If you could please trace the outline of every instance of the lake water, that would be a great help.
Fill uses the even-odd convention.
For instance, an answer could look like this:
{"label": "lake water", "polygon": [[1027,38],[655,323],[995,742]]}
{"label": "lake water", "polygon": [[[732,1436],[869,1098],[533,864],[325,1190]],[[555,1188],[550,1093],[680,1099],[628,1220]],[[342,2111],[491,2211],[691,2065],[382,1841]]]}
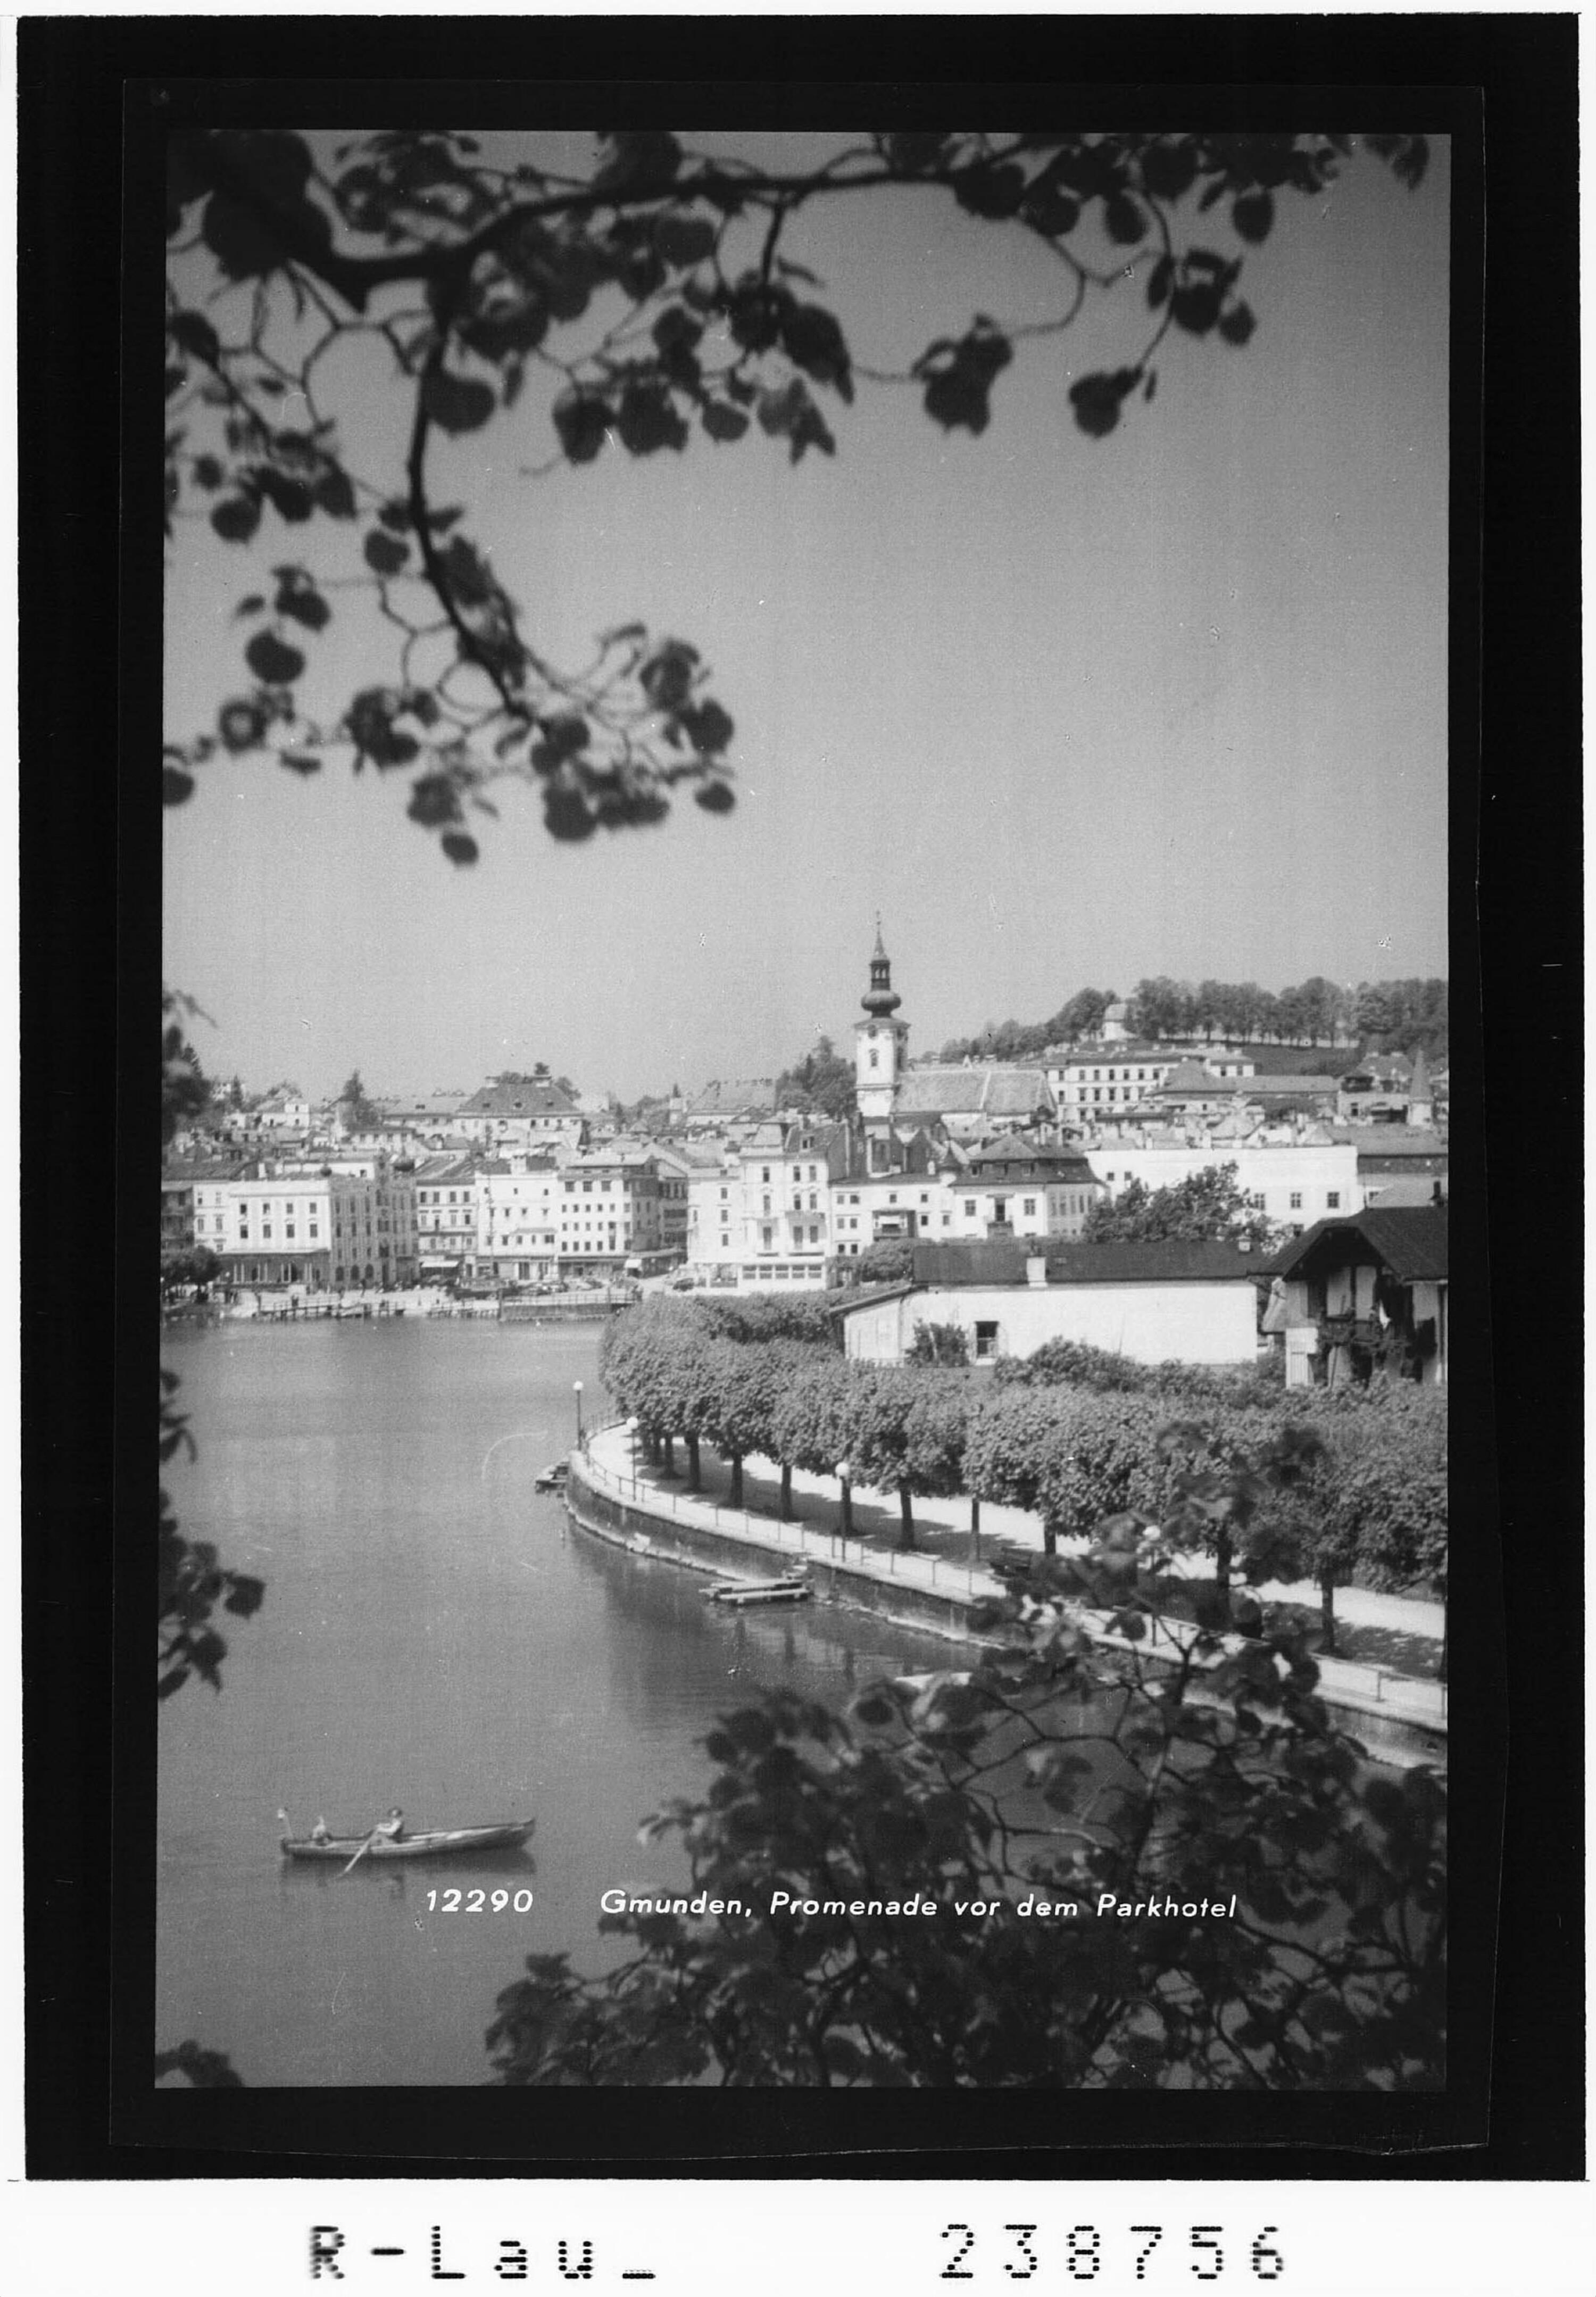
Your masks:
{"label": "lake water", "polygon": [[[411,1319],[282,1327],[235,1323],[165,1338],[200,1454],[167,1476],[182,1527],[268,1583],[264,1608],[252,1621],[224,1621],[230,1644],[221,1695],[191,1683],[160,1713],[157,2046],[189,2038],[226,2053],[250,2086],[473,2084],[490,2077],[483,2033],[528,1953],[569,1950],[579,1969],[599,1970],[620,1951],[595,1933],[603,1889],[679,1887],[687,1869],[674,1846],[639,1846],[637,1825],[662,1800],[706,1784],[710,1767],[698,1744],[717,1714],[778,1683],[837,1701],[876,1674],[962,1663],[954,1645],[827,1608],[740,1617],[703,1601],[699,1576],[614,1551],[573,1530],[558,1499],[532,1492],[535,1475],[574,1439],[576,1379],[589,1422],[606,1410],[596,1369],[601,1328]],[[528,1850],[475,1871],[363,1864],[351,1873],[281,1859],[277,1806],[306,1833],[319,1811],[336,1832],[361,1832],[395,1802],[412,1828],[536,1816]],[[531,1912],[442,1913],[427,1898],[452,1883],[533,1892]]]}

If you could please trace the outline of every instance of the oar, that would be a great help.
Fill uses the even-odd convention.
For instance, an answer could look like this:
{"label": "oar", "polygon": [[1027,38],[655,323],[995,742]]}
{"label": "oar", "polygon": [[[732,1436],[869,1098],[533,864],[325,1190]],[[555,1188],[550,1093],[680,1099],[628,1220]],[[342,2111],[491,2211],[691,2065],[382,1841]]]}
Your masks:
{"label": "oar", "polygon": [[341,1877],[348,1874],[379,1838],[377,1830],[374,1830],[345,1867],[341,1872]]}

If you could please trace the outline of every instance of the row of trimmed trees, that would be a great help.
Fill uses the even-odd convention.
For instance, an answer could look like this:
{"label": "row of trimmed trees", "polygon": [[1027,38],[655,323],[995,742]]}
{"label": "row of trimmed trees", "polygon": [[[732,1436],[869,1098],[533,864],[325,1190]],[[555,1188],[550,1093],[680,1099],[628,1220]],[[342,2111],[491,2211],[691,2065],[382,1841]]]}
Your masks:
{"label": "row of trimmed trees", "polygon": [[[1401,1383],[1335,1395],[1286,1392],[1244,1375],[1140,1365],[1065,1346],[1005,1370],[1006,1378],[938,1366],[885,1368],[843,1359],[832,1346],[791,1337],[780,1316],[726,1318],[735,1338],[693,1303],[650,1299],[607,1327],[600,1363],[605,1385],[624,1414],[636,1418],[646,1456],[674,1473],[676,1441],[687,1450],[687,1488],[702,1488],[701,1447],[707,1445],[730,1464],[732,1505],[742,1504],[744,1461],[757,1453],[780,1468],[780,1516],[791,1519],[794,1471],[831,1477],[845,1462],[853,1484],[898,1495],[902,1550],[915,1547],[914,1499],[965,1495],[1037,1513],[1048,1554],[1110,1517],[1130,1511],[1156,1522],[1166,1517],[1179,1479],[1212,1471],[1221,1500],[1183,1513],[1214,1562],[1218,1593],[1228,1598],[1231,1579],[1311,1578],[1321,1591],[1324,1650],[1335,1649],[1334,1590],[1348,1584],[1445,1586],[1447,1521],[1444,1393]],[[1236,1461],[1268,1450],[1288,1427],[1304,1431],[1297,1470],[1286,1485],[1237,1500]]]}

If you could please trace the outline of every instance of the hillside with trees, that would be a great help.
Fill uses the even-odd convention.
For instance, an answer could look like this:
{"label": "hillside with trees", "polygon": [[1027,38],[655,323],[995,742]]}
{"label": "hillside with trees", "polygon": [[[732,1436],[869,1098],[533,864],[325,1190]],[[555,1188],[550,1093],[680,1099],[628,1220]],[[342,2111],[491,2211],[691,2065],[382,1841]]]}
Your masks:
{"label": "hillside with trees", "polygon": [[780,1074],[776,1083],[776,1107],[782,1110],[793,1109],[821,1115],[834,1121],[845,1121],[857,1114],[855,1075],[852,1061],[837,1052],[831,1038],[823,1034],[802,1060]]}
{"label": "hillside with trees", "polygon": [[[1150,1040],[1337,1049],[1349,1052],[1423,1050],[1429,1059],[1446,1054],[1448,1043],[1448,983],[1439,977],[1339,985],[1320,975],[1273,992],[1251,981],[1231,984],[1207,978],[1197,984],[1164,976],[1140,979],[1127,999],[1129,1025],[1136,1034]],[[1033,1024],[989,1022],[973,1036],[947,1040],[938,1058],[946,1063],[966,1059],[1034,1060],[1048,1049],[1095,1034],[1115,992],[1080,991],[1048,1019]]]}

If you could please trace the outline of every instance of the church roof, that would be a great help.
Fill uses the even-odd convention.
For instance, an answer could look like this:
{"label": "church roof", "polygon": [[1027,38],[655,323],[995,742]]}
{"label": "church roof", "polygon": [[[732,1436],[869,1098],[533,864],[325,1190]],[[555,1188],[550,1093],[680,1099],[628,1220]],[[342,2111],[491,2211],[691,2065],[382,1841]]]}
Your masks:
{"label": "church roof", "polygon": [[1053,1107],[1053,1095],[1044,1072],[1036,1066],[999,1063],[928,1066],[904,1073],[894,1107],[900,1116],[980,1115],[993,1117],[1025,1116]]}

